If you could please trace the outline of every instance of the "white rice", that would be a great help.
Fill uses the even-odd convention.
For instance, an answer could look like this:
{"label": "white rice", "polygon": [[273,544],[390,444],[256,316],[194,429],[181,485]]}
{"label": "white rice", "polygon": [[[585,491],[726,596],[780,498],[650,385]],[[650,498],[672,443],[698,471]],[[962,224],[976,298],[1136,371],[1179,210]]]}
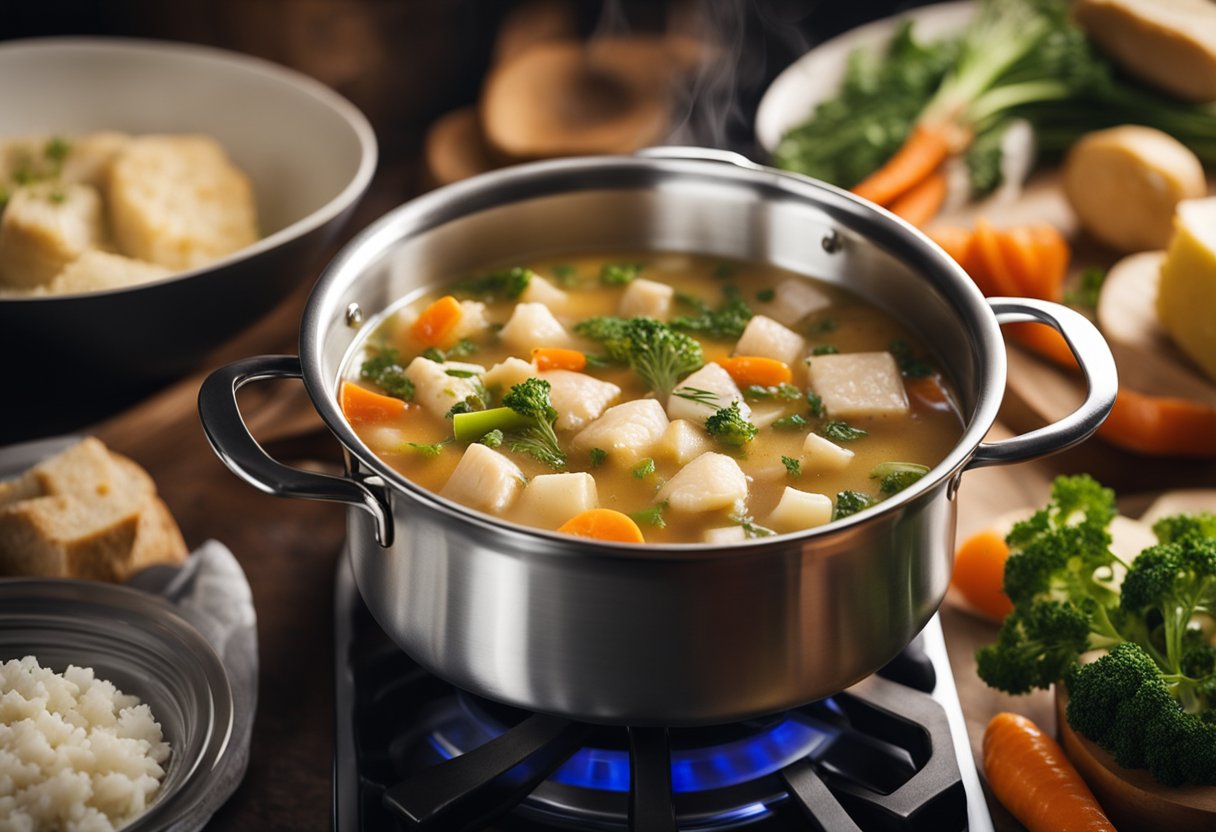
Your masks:
{"label": "white rice", "polygon": [[134,696],[125,695],[110,682],[96,678],[92,669],[69,666],[63,675],[41,667],[33,656],[0,664],[0,832],[113,832],[146,811],[160,786],[170,748],[148,706]]}

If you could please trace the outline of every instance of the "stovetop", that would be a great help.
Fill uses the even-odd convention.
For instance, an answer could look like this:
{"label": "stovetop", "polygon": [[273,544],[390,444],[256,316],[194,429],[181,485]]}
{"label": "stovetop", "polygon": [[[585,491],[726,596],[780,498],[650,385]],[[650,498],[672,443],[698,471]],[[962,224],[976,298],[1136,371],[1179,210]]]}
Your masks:
{"label": "stovetop", "polygon": [[974,763],[938,620],[935,616],[909,647],[879,672],[837,695],[776,716],[713,728],[619,728],[592,726],[514,709],[462,692],[421,669],[386,637],[358,595],[346,556],[338,568],[335,593],[337,709],[334,773],[334,828],[340,832],[398,832],[413,829],[453,832],[547,832],[551,830],[596,830],[600,832],[679,832],[822,830],[992,830]]}

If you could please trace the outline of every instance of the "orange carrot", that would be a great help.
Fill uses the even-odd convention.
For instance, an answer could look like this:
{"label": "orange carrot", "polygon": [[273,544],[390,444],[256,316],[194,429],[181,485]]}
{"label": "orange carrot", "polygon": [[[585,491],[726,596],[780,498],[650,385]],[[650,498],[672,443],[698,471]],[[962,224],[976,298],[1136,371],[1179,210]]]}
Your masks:
{"label": "orange carrot", "polygon": [[1048,300],[1061,301],[1063,297],[1063,284],[1067,274],[1071,251],[1065,238],[1055,227],[1045,224],[1036,224],[1027,229],[1031,244],[1036,248],[1039,260],[1038,279],[1037,285],[1040,289],[1033,296]]}
{"label": "orange carrot", "polygon": [[1041,273],[1043,265],[1041,256],[1031,237],[1030,231],[1026,226],[997,230],[995,235],[1000,256],[1004,262],[1011,278],[1019,290],[1018,295],[1050,300],[1055,298],[1043,297],[1044,285],[1049,285]]}
{"label": "orange carrot", "polygon": [[914,408],[918,410],[951,410],[951,404],[940,379],[934,376],[919,378],[911,378],[905,379],[905,388]]}
{"label": "orange carrot", "polygon": [[439,298],[424,309],[412,326],[411,333],[416,340],[428,346],[442,347],[449,345],[453,331],[464,313],[459,302],[451,295]]}
{"label": "orange carrot", "polygon": [[740,387],[755,385],[766,387],[789,383],[792,379],[792,371],[788,365],[778,360],[761,356],[734,356],[720,360],[719,363]]}
{"label": "orange carrot", "polygon": [[1120,389],[1110,415],[1097,432],[1099,436],[1115,445],[1144,454],[1165,456],[1216,457],[1216,408],[1203,403],[1182,399],[1150,396],[1126,389]]}
{"label": "orange carrot", "polygon": [[585,354],[577,350],[561,348],[534,348],[532,352],[532,359],[538,370],[562,369],[576,371],[581,371],[586,365],[586,358]]}
{"label": "orange carrot", "polygon": [[1005,564],[1010,551],[1002,537],[994,531],[983,531],[968,538],[956,551],[951,583],[970,604],[987,617],[1000,621],[1013,610],[1013,604],[1002,590]]}
{"label": "orange carrot", "polygon": [[343,381],[340,394],[340,406],[347,420],[353,424],[382,421],[401,415],[405,411],[406,403],[400,399],[379,394],[351,382]]}
{"label": "orange carrot", "polygon": [[988,723],[983,740],[983,761],[986,778],[994,794],[1013,816],[1032,832],[1115,832],[1115,828],[1106,817],[1090,790],[1057,743],[1028,718],[1002,711]]}
{"label": "orange carrot", "polygon": [[1018,297],[1023,293],[1003,255],[997,232],[987,221],[981,218],[976,223],[972,241],[973,255],[983,272],[987,276],[992,295]]}
{"label": "orange carrot", "polygon": [[952,258],[961,265],[965,256],[973,233],[968,229],[955,226],[939,226],[927,231],[928,236],[935,242]]}
{"label": "orange carrot", "polygon": [[595,508],[576,515],[559,527],[557,531],[573,535],[607,541],[634,543],[644,543],[644,536],[635,522],[626,514],[611,509]]}
{"label": "orange carrot", "polygon": [[910,223],[919,227],[924,225],[937,214],[945,200],[947,193],[947,179],[944,173],[938,171],[931,174],[890,203],[890,210]]}
{"label": "orange carrot", "polygon": [[890,204],[938,169],[949,153],[949,143],[944,133],[921,124],[915,127],[899,150],[880,168],[871,174],[852,189],[854,194],[885,206]]}

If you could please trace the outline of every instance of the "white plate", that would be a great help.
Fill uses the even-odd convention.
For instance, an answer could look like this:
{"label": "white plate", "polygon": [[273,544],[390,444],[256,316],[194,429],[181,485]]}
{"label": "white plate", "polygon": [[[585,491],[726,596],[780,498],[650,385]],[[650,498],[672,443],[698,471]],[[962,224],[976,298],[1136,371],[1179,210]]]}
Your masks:
{"label": "white plate", "polygon": [[959,33],[972,20],[977,6],[970,0],[921,7],[853,29],[815,47],[792,64],[777,77],[763,95],[757,113],[755,130],[758,143],[769,155],[774,152],[786,132],[805,121],[819,102],[835,94],[842,82],[849,55],[857,48],[874,52],[885,46],[901,24],[907,20],[915,21],[915,35],[919,41],[933,40]]}

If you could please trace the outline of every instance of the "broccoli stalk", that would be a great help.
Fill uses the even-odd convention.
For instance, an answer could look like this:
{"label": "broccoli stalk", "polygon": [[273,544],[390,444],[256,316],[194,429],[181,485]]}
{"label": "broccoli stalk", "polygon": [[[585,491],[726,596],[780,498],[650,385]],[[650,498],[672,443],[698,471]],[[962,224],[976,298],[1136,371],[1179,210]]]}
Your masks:
{"label": "broccoli stalk", "polygon": [[701,346],[695,339],[676,331],[659,321],[644,317],[629,318],[595,317],[576,324],[575,332],[602,342],[610,360],[628,364],[660,398],[667,398],[680,379],[703,366],[704,362]]}
{"label": "broccoli stalk", "polygon": [[500,431],[510,450],[528,455],[554,468],[563,468],[567,462],[552,426],[558,414],[550,402],[550,382],[535,378],[531,378],[512,387],[503,398],[503,406],[486,410],[453,414],[453,432],[456,439],[463,442],[477,441],[495,431]]}

